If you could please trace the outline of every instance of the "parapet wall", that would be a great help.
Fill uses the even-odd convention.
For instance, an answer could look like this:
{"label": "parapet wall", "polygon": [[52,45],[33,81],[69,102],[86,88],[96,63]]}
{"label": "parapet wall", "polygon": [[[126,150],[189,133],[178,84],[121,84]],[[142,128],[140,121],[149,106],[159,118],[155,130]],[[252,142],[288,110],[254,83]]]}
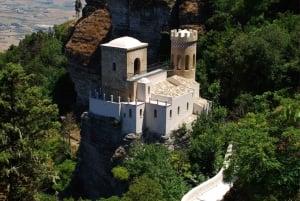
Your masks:
{"label": "parapet wall", "polygon": [[179,41],[184,42],[194,42],[198,40],[198,32],[196,30],[190,29],[186,30],[188,29],[175,29],[171,30],[171,40],[174,41],[175,41],[175,40],[179,42]]}

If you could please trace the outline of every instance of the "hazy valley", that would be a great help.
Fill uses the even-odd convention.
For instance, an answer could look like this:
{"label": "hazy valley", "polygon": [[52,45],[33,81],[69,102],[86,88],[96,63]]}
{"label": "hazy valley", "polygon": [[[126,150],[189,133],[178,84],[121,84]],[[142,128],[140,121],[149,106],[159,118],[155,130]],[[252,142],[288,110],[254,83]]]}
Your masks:
{"label": "hazy valley", "polygon": [[11,1],[7,0],[2,0],[0,3],[0,52],[2,52],[8,48],[12,44],[17,45],[21,39],[23,39],[25,35],[39,30],[47,30],[49,26],[62,23],[75,17],[74,4],[74,0],[15,0]]}

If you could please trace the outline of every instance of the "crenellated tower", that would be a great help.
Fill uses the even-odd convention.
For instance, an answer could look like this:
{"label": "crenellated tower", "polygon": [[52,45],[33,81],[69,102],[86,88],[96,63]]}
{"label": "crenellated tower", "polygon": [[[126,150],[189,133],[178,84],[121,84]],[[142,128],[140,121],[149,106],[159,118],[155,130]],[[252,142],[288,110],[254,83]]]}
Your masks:
{"label": "crenellated tower", "polygon": [[190,30],[184,29],[178,29],[180,30],[173,29],[175,30],[171,30],[171,64],[173,67],[174,74],[180,76],[187,78],[195,79],[196,65],[196,53],[198,34],[196,30],[188,29]]}

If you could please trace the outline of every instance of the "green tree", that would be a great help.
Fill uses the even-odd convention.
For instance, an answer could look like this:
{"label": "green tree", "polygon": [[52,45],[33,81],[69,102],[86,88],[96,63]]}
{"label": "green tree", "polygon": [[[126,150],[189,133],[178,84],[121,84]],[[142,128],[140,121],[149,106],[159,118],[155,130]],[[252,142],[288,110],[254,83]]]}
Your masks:
{"label": "green tree", "polygon": [[112,196],[108,198],[102,198],[98,201],[119,201],[122,199],[117,196]]}
{"label": "green tree", "polygon": [[32,75],[27,75],[20,65],[9,64],[2,68],[0,74],[0,106],[1,110],[0,119],[0,140],[1,144],[0,151],[0,188],[8,200],[34,200],[41,184],[44,178],[49,176],[52,170],[51,160],[47,152],[45,144],[48,144],[48,140],[58,135],[59,123],[54,120],[57,118],[58,112],[57,107],[41,93],[41,88],[32,85]]}
{"label": "green tree", "polygon": [[75,168],[76,163],[72,160],[68,159],[62,163],[55,166],[54,169],[57,173],[58,178],[55,181],[53,185],[53,189],[58,192],[60,192],[64,190],[70,182],[72,177],[73,172]]}
{"label": "green tree", "polygon": [[178,174],[177,170],[173,164],[172,158],[169,150],[165,146],[157,144],[151,144],[135,143],[133,147],[129,151],[128,160],[126,160],[123,165],[127,168],[131,177],[133,180],[144,175],[158,182],[161,186],[163,190],[163,195],[164,199],[171,201],[179,200],[187,190],[187,184],[183,179],[183,175]]}
{"label": "green tree", "polygon": [[155,180],[148,177],[144,175],[145,176],[138,177],[134,180],[133,184],[129,187],[129,191],[122,196],[122,201],[142,201],[140,200],[147,201],[165,201],[163,194],[162,186]]}
{"label": "green tree", "polygon": [[228,13],[239,23],[243,24],[243,25],[250,22],[252,23],[256,23],[260,22],[260,19],[265,17],[264,16],[269,13],[268,12],[269,8],[275,3],[279,2],[279,0],[217,0],[212,2],[217,10],[221,12]]}
{"label": "green tree", "polygon": [[[234,152],[231,159],[229,169],[226,171],[229,175],[238,177],[237,187],[246,190],[251,200],[283,200],[289,200],[296,197],[299,189],[300,169],[299,151],[300,149],[300,132],[299,128],[300,122],[300,99],[299,94],[292,98],[287,97],[275,92],[269,101],[272,102],[272,107],[260,112],[254,113],[248,113],[245,118],[236,123],[231,123],[228,130],[232,135],[232,142],[235,148]],[[265,104],[266,100],[261,102]]]}
{"label": "green tree", "polygon": [[125,179],[125,181],[129,179],[129,173],[127,169],[125,167],[117,166],[118,167],[114,167],[112,170],[112,171],[114,178],[118,179],[122,181],[124,181]]}
{"label": "green tree", "polygon": [[199,116],[193,125],[193,130],[191,134],[191,144],[189,150],[189,156],[191,164],[193,174],[197,176],[199,180],[203,179],[202,174],[206,177],[210,177],[214,175],[222,167],[224,154],[225,154],[226,147],[228,144],[228,139],[226,139],[225,123],[227,112],[225,108],[220,107],[216,107],[208,114]]}
{"label": "green tree", "polygon": [[204,68],[207,75],[208,83],[206,87],[210,86],[220,80],[220,103],[231,107],[235,98],[236,98],[242,93],[261,94],[266,91],[273,91],[288,87],[295,91],[299,87],[300,59],[299,47],[300,41],[299,37],[300,23],[300,19],[298,15],[286,14],[279,17],[279,19],[268,22],[258,26],[248,25],[243,28],[239,26],[227,25],[222,31],[211,30],[205,35],[200,37],[200,46],[205,48],[199,49],[199,53],[202,60],[198,68]]}

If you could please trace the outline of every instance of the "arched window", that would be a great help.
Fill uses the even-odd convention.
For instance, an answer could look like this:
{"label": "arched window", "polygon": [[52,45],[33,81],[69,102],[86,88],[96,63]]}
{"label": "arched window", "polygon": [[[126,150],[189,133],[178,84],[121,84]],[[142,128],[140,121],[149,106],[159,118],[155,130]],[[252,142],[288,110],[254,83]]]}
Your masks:
{"label": "arched window", "polygon": [[154,109],[154,118],[157,118],[157,111],[158,110]]}
{"label": "arched window", "polygon": [[186,107],[188,111],[189,109],[189,103],[188,101]]}
{"label": "arched window", "polygon": [[129,116],[131,119],[132,115],[132,109],[129,109]]}
{"label": "arched window", "polygon": [[137,57],[134,61],[134,75],[141,73],[140,72],[140,67],[141,63],[140,65],[140,59],[138,58]]}
{"label": "arched window", "polygon": [[144,110],[140,109],[140,117],[144,116],[143,115],[143,111]]}
{"label": "arched window", "polygon": [[185,58],[185,70],[189,70],[189,55],[186,55]]}
{"label": "arched window", "polygon": [[181,68],[181,57],[179,54],[177,57],[177,70],[180,70]]}
{"label": "arched window", "polygon": [[113,71],[116,71],[116,63],[113,63],[112,68]]}
{"label": "arched window", "polygon": [[169,113],[170,118],[172,118],[172,110],[170,110]]}
{"label": "arched window", "polygon": [[196,64],[196,57],[194,53],[193,55],[193,68],[195,68]]}
{"label": "arched window", "polygon": [[178,116],[180,113],[180,107],[178,105],[177,112]]}

